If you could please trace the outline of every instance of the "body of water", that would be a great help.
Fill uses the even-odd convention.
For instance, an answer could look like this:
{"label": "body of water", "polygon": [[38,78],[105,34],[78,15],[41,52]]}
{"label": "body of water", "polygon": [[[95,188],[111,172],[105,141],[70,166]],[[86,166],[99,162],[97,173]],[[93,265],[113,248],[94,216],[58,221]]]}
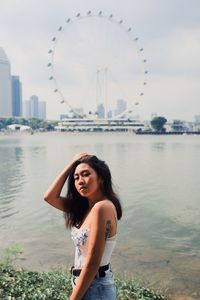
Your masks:
{"label": "body of water", "polygon": [[25,267],[34,269],[47,270],[55,266],[60,265],[68,267],[73,264],[73,244],[70,237],[70,233],[65,229],[63,216],[61,212],[48,205],[43,199],[44,193],[55,177],[77,152],[85,151],[96,155],[107,162],[111,170],[115,187],[121,198],[124,214],[118,226],[118,242],[112,258],[113,270],[118,273],[122,270],[149,283],[152,287],[156,287],[169,294],[188,295],[197,299],[199,295],[200,279],[200,136],[141,136],[128,133],[86,133],[42,133],[33,135],[24,134],[8,136],[0,135],[0,249],[8,247],[17,242],[23,246],[24,251],[18,264]]}

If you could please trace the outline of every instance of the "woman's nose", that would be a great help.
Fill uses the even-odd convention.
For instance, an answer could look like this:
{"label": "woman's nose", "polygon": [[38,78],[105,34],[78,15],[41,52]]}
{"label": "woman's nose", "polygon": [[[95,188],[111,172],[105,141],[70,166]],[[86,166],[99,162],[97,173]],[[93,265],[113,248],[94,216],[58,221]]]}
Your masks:
{"label": "woman's nose", "polygon": [[79,185],[83,185],[84,184],[84,180],[83,177],[79,177],[78,185],[79,183]]}

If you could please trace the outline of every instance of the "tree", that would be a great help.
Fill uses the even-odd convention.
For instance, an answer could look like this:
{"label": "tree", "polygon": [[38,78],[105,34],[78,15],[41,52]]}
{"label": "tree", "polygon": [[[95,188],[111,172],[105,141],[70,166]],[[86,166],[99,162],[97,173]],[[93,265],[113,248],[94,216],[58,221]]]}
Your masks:
{"label": "tree", "polygon": [[151,125],[155,131],[159,132],[163,132],[166,130],[163,128],[165,124],[167,121],[167,119],[163,117],[159,116],[160,117],[154,117],[151,121]]}
{"label": "tree", "polygon": [[30,118],[29,121],[29,126],[34,130],[39,129],[40,128],[41,120],[36,118]]}

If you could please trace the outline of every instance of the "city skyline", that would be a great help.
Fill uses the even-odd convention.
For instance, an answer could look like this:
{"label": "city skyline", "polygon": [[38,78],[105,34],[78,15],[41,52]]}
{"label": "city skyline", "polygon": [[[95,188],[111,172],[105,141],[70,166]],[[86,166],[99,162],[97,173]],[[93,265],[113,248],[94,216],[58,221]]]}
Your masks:
{"label": "city skyline", "polygon": [[0,47],[0,118],[19,117],[46,119],[46,102],[39,100],[38,96],[32,95],[29,100],[23,100],[22,95],[22,84],[20,80],[20,76],[11,74],[11,64],[9,59],[6,54],[6,53],[2,47]]}
{"label": "city skyline", "polygon": [[[116,5],[114,1],[95,1],[87,0],[83,3],[79,0],[66,2],[61,0],[56,2],[49,0],[44,3],[37,1],[23,1],[23,6],[19,0],[9,1],[0,2],[1,32],[1,45],[4,49],[11,63],[12,68],[11,73],[19,75],[23,86],[23,94],[25,100],[32,94],[37,94],[40,99],[45,99],[48,107],[47,114],[47,119],[59,119],[59,115],[66,112],[67,106],[60,104],[57,96],[53,91],[51,84],[48,80],[49,76],[47,65],[49,59],[48,50],[51,46],[51,39],[56,33],[59,26],[65,23],[66,18],[73,17],[79,12],[83,15],[89,10],[96,13],[101,10],[106,15],[113,14],[117,20],[123,19],[127,26],[131,26],[139,36],[147,58],[147,65],[149,70],[148,81],[144,97],[139,105],[135,107],[135,114],[139,114],[142,119],[149,119],[153,112],[165,116],[169,119],[177,119],[194,120],[194,116],[200,113],[200,87],[199,83],[200,67],[199,55],[200,47],[199,35],[200,31],[200,21],[199,17],[200,3],[195,0],[182,1],[178,0],[159,3],[155,0],[141,1],[119,0]],[[125,55],[121,57],[124,62],[124,68],[120,74],[117,68],[117,64],[112,57],[112,53],[120,58],[120,52],[116,52],[117,45],[121,44],[123,39],[118,33],[109,29],[113,36],[113,50],[106,56],[102,48],[101,65],[106,57],[113,63],[115,76],[119,75],[120,85],[119,89],[111,85],[110,90],[117,90],[112,98],[128,100],[124,94],[131,95],[131,88],[128,63],[135,58],[129,56],[131,47],[127,46],[122,49]],[[82,86],[90,81],[81,66],[81,61],[77,59],[77,64],[72,66],[69,64],[68,76],[63,86],[67,86],[67,90],[70,100],[75,103],[75,107],[80,106],[76,99],[83,97],[86,88]],[[91,39],[89,28],[83,33],[78,26],[69,34],[76,37],[75,41],[70,45],[71,49],[67,60],[75,62],[81,50],[85,50],[84,62],[87,61],[87,48],[85,43]],[[62,64],[63,58],[61,55],[61,67],[57,70],[62,72]],[[103,33],[97,28],[101,37]],[[85,97],[88,101],[95,101]],[[120,90],[126,91],[123,95]],[[87,80],[83,82],[84,75]],[[37,18],[37,24],[33,21]],[[58,50],[62,53],[62,47]]]}

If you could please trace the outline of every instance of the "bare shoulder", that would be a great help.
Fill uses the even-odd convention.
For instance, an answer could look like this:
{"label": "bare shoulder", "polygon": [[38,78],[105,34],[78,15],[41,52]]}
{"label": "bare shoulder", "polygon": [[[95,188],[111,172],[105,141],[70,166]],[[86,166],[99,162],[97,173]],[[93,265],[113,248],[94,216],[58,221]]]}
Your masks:
{"label": "bare shoulder", "polygon": [[92,209],[94,213],[101,213],[99,214],[103,213],[104,215],[108,215],[110,213],[116,212],[114,211],[116,210],[114,205],[110,200],[106,199],[101,201],[100,201],[95,204]]}
{"label": "bare shoulder", "polygon": [[92,207],[91,221],[95,223],[93,224],[98,224],[96,228],[97,228],[99,233],[100,231],[104,237],[105,235],[105,240],[110,237],[115,235],[116,234],[117,224],[115,214],[116,216],[116,210],[114,204],[109,200],[103,200],[98,202]]}

